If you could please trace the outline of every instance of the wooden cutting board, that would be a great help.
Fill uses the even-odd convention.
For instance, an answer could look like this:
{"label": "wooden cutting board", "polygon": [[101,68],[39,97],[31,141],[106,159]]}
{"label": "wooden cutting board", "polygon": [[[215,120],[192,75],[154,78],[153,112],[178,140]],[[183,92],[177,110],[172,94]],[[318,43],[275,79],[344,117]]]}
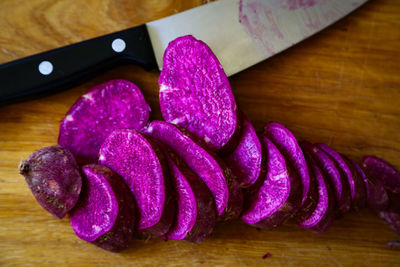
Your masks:
{"label": "wooden cutting board", "polygon": [[[153,110],[152,118],[161,119],[158,101],[157,71],[147,72],[135,66],[121,66],[68,91],[31,101],[0,107],[0,265],[17,266],[25,264],[36,265],[82,265],[191,266],[262,266],[400,266],[400,252],[386,249],[386,242],[400,238],[370,211],[353,212],[336,221],[327,233],[319,235],[303,230],[291,223],[273,230],[258,230],[238,222],[218,226],[211,238],[199,245],[175,241],[150,240],[146,242],[135,240],[127,251],[117,254],[106,252],[77,238],[70,227],[68,219],[58,220],[46,213],[35,201],[23,179],[17,172],[17,163],[36,149],[57,143],[59,121],[78,97],[94,85],[112,78],[123,78],[134,82],[142,89]],[[364,154],[373,154],[383,157],[400,169],[400,1],[396,0],[371,1],[350,15],[319,34],[276,56],[230,78],[238,104],[258,129],[271,120],[283,123],[300,139],[307,139],[313,142],[323,142],[359,161]],[[199,5],[203,1],[54,0],[1,0],[0,5],[0,63],[136,25]],[[267,252],[271,257],[262,259]]]}

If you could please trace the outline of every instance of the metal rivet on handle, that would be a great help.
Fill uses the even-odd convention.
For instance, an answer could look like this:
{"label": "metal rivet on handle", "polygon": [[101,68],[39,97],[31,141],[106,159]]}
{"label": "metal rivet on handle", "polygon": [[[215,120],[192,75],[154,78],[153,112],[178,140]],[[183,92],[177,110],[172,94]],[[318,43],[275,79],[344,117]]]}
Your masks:
{"label": "metal rivet on handle", "polygon": [[43,61],[38,65],[38,69],[40,73],[44,75],[48,75],[52,73],[53,69],[53,66],[51,62],[47,61]]}
{"label": "metal rivet on handle", "polygon": [[115,52],[119,53],[125,50],[126,46],[126,44],[124,40],[119,38],[118,38],[114,40],[113,40],[112,44],[112,48]]}

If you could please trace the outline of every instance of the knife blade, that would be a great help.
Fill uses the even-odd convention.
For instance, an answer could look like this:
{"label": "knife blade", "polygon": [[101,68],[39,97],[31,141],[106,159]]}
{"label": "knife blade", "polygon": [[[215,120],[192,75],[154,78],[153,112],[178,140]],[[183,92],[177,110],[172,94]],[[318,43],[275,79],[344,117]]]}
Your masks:
{"label": "knife blade", "polygon": [[219,0],[164,18],[128,29],[45,52],[0,65],[0,103],[6,103],[11,100],[40,95],[44,93],[58,91],[71,87],[92,76],[113,66],[124,63],[135,63],[148,70],[162,68],[162,56],[169,42],[180,36],[190,34],[208,44],[219,59],[228,76],[235,74],[282,51],[316,33],[343,17],[363,4],[366,0]]}
{"label": "knife blade", "polygon": [[356,1],[346,0],[220,0],[181,13],[152,22],[146,24],[155,53],[158,65],[161,70],[163,53],[169,42],[180,36],[190,34],[208,44],[216,55],[228,76],[235,74],[266,59],[271,56],[282,51],[316,33],[330,25],[365,3],[367,0]]}

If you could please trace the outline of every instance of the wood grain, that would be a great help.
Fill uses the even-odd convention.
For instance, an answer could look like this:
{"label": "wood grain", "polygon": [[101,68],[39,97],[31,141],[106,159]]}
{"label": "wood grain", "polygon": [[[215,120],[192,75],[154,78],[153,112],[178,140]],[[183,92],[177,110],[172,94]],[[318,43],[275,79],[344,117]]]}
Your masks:
{"label": "wood grain", "polygon": [[[239,222],[218,226],[211,238],[200,245],[174,241],[151,240],[147,242],[135,240],[127,251],[119,254],[108,253],[75,237],[67,219],[59,220],[53,218],[37,205],[22,177],[17,174],[17,163],[36,149],[56,143],[59,123],[65,113],[77,98],[95,84],[114,78],[124,78],[135,82],[143,91],[153,110],[153,119],[161,119],[158,103],[157,72],[147,72],[135,66],[123,66],[112,70],[68,91],[23,103],[0,107],[0,265],[10,266],[31,265],[68,265],[81,266],[104,265],[171,266],[256,266],[260,265],[289,266],[400,266],[400,253],[386,248],[387,241],[399,238],[370,211],[354,212],[337,221],[327,233],[318,236],[303,230],[291,223],[275,230],[257,230]],[[380,155],[400,169],[400,2],[395,0],[369,1],[370,2],[328,29],[296,46],[230,78],[238,104],[259,130],[269,120],[282,122],[301,139],[325,143],[359,161],[364,154]],[[202,3],[204,1],[52,0],[1,0],[0,5],[0,63],[5,62],[32,54],[136,25],[184,10]],[[266,252],[272,253],[270,258],[261,259]]]}

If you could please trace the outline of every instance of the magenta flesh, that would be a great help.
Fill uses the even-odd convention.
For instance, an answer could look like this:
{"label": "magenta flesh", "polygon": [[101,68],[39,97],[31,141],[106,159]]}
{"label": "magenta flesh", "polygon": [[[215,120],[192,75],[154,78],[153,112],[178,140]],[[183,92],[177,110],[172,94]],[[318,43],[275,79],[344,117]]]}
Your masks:
{"label": "magenta flesh", "polygon": [[177,213],[174,224],[171,227],[166,236],[170,239],[179,240],[185,240],[197,243],[204,241],[212,232],[215,226],[217,216],[213,198],[209,190],[202,180],[188,168],[181,158],[180,158],[173,152],[170,149],[164,148],[163,151],[167,159],[169,172],[175,190],[177,201]]}
{"label": "magenta flesh", "polygon": [[297,175],[300,177],[302,186],[302,196],[301,205],[303,205],[307,198],[308,193],[310,186],[310,177],[308,168],[302,151],[294,135],[284,126],[276,122],[269,122],[264,128],[264,133],[278,148],[292,166]]}
{"label": "magenta flesh", "polygon": [[137,228],[141,231],[148,235],[161,236],[167,233],[172,223],[175,204],[172,200],[171,192],[168,189],[168,178],[165,160],[158,147],[146,137],[135,130],[121,129],[113,131],[100,148],[99,163],[109,167],[121,176],[125,180],[131,191],[137,204],[138,215],[139,217]]}
{"label": "magenta flesh", "polygon": [[149,119],[149,115],[150,107],[146,102],[139,88],[131,82],[124,80],[112,80],[96,86],[76,101],[74,105],[70,108],[60,125],[58,143],[72,152],[76,158],[79,164],[96,163],[100,146],[110,133],[115,129],[123,128],[140,129],[146,125]]}
{"label": "magenta flesh", "polygon": [[170,147],[177,155],[183,159],[190,169],[202,179],[211,192],[214,198],[218,214],[218,215],[222,215],[228,205],[229,195],[228,185],[223,170],[213,156],[208,153],[205,149],[198,145],[175,126],[167,122],[159,121],[152,121],[145,130],[145,133],[162,143]]}
{"label": "magenta flesh", "polygon": [[309,153],[313,158],[322,171],[323,175],[327,180],[333,190],[335,196],[337,209],[337,215],[340,216],[349,211],[351,207],[351,196],[350,192],[349,187],[344,179],[341,175],[335,164],[327,154],[322,150],[307,141],[303,141],[299,144],[305,153]]}
{"label": "magenta flesh", "polygon": [[264,228],[276,227],[284,223],[287,219],[291,217],[298,208],[301,202],[301,181],[294,173],[290,173],[285,160],[283,156],[276,147],[267,137],[263,136],[262,141],[266,151],[267,165],[267,173],[265,178],[256,185],[259,188],[251,188],[246,196],[245,209],[241,217],[241,221],[254,226]]}
{"label": "magenta flesh", "polygon": [[135,221],[135,203],[132,195],[129,189],[120,176],[107,167],[93,164],[84,166],[82,170],[84,174],[82,195],[79,200],[77,205],[71,212],[69,217],[73,230],[78,237],[84,240],[92,243],[104,249],[111,251],[120,251],[127,248],[132,239]]}
{"label": "magenta flesh", "polygon": [[248,187],[254,184],[259,177],[263,174],[263,154],[261,144],[259,139],[253,126],[250,121],[244,118],[243,123],[242,135],[236,148],[230,155],[225,158],[227,165],[233,170],[237,177],[241,187]]}
{"label": "magenta flesh", "polygon": [[391,229],[399,235],[400,235],[400,213],[398,212],[393,211],[389,209],[390,210],[380,211],[379,213],[379,217],[384,220],[386,224],[388,224]]}
{"label": "magenta flesh", "polygon": [[322,143],[318,143],[314,145],[320,149],[324,151],[331,159],[335,164],[335,165],[343,177],[346,178],[347,183],[349,186],[351,197],[353,201],[355,197],[355,183],[354,178],[349,167],[346,163],[344,159],[340,156],[340,154],[333,149],[327,145]]}
{"label": "magenta flesh", "polygon": [[63,218],[77,203],[81,190],[82,180],[79,168],[71,152],[58,145],[35,150],[19,167],[19,173],[25,177],[25,180],[34,196],[40,205],[51,214],[59,218]]}
{"label": "magenta flesh", "polygon": [[346,187],[348,187],[350,191],[352,207],[356,210],[365,206],[365,188],[363,183],[350,164],[348,164],[347,159],[344,155],[341,155],[336,151],[327,145],[322,143],[317,143],[315,146],[324,151],[331,159],[335,164],[340,173],[342,180],[345,184],[347,181]]}
{"label": "magenta flesh", "polygon": [[239,125],[237,116],[236,103],[228,80],[219,61],[208,46],[203,42],[196,39],[192,36],[188,35],[176,39],[169,43],[164,55],[163,62],[163,67],[159,79],[159,99],[162,115],[166,121],[175,124],[184,128],[199,139],[205,142],[208,148],[214,151],[224,148],[235,134]]}
{"label": "magenta flesh", "polygon": [[309,170],[312,171],[312,175],[315,179],[318,194],[316,200],[317,204],[315,208],[310,216],[300,221],[297,221],[297,224],[301,227],[317,233],[323,233],[328,229],[332,222],[335,214],[334,211],[335,204],[333,195],[320,169],[311,156],[306,154],[306,158],[309,165]]}

